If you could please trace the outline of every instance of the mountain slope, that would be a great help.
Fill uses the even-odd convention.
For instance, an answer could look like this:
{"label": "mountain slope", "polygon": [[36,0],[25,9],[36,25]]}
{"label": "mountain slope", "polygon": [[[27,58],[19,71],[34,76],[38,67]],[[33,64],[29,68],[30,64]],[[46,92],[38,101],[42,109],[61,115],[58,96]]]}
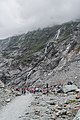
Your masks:
{"label": "mountain slope", "polygon": [[[64,24],[46,28],[42,29],[39,29],[35,31],[29,32],[26,34],[11,37],[0,41],[0,51],[1,49],[0,59],[1,77],[5,76],[1,73],[4,73],[7,77],[7,81],[15,81],[21,83],[19,82],[20,80],[23,84],[27,78],[25,77],[29,75],[29,79],[28,82],[32,81],[32,79],[33,77],[35,82],[37,78],[41,79],[43,78],[46,82],[47,80],[51,81],[46,77],[49,77],[48,74],[52,75],[52,80],[53,78],[53,74],[54,74],[58,73],[56,72],[62,70],[67,67],[69,67],[66,65],[73,63],[71,62],[76,60],[74,59],[78,59],[79,61],[80,55],[79,57],[80,51],[80,22],[69,22]],[[36,73],[36,77],[35,75]]]}
{"label": "mountain slope", "polygon": [[[48,118],[53,120],[56,115],[56,120],[60,119],[65,120],[63,119],[68,120],[73,119],[73,118],[76,113],[75,109],[77,111],[80,107],[80,96],[77,96],[78,98],[77,100],[76,98],[77,93],[72,91],[68,93],[65,93],[62,91],[66,84],[72,84],[71,88],[76,85],[76,88],[79,88],[78,90],[80,90],[80,22],[79,21],[77,22],[70,22],[55,26],[37,30],[35,31],[29,32],[26,34],[11,37],[0,41],[0,80],[8,87],[15,93],[15,90],[21,90],[22,87],[28,87],[29,89],[30,90],[36,87],[37,87],[41,90],[45,90],[45,86],[48,84],[52,91],[48,91],[50,92],[49,96],[44,96],[43,91],[39,97],[39,94],[35,96],[35,100],[31,105],[30,110],[28,114],[25,114],[25,118],[23,119],[36,119],[36,115],[42,114],[37,118],[43,120]],[[1,93],[6,95],[5,89],[1,86],[0,90],[2,91]],[[1,100],[7,98],[1,95],[0,98],[0,103],[5,102]],[[36,112],[35,110],[38,106],[38,110]],[[24,101],[24,104],[26,104],[26,101]],[[2,114],[4,118],[4,113],[2,113]],[[13,109],[14,107],[12,103]],[[13,114],[12,111],[11,114]],[[23,112],[23,107],[22,110]],[[14,114],[17,115],[19,114]]]}

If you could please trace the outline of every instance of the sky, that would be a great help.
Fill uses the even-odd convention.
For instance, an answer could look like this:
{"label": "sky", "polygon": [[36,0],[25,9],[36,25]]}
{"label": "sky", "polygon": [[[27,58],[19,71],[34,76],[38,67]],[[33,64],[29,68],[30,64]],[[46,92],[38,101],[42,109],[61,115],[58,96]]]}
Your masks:
{"label": "sky", "polygon": [[80,0],[0,0],[0,38],[5,38],[9,36],[16,35],[18,34],[25,33],[32,30],[49,26],[57,24],[60,24],[69,21],[77,19],[80,19]]}

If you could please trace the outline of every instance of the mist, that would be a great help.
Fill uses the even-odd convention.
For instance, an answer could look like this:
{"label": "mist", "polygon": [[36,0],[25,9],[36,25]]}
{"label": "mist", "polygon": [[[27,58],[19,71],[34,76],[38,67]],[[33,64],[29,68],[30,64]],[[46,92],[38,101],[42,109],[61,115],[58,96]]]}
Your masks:
{"label": "mist", "polygon": [[78,19],[80,18],[80,0],[0,0],[0,38],[3,38],[17,34],[24,33],[31,30],[39,28],[43,28],[44,27],[62,23],[73,20]]}

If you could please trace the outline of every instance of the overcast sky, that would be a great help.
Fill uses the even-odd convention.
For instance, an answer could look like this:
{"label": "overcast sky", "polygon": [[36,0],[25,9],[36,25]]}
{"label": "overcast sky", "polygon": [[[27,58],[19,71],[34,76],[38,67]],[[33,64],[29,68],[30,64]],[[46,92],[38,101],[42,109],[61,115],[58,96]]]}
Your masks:
{"label": "overcast sky", "polygon": [[80,0],[0,0],[0,38],[5,38],[5,37],[20,33],[27,32],[27,31],[41,27],[43,27],[56,24],[65,22],[71,20],[77,19],[80,18]]}

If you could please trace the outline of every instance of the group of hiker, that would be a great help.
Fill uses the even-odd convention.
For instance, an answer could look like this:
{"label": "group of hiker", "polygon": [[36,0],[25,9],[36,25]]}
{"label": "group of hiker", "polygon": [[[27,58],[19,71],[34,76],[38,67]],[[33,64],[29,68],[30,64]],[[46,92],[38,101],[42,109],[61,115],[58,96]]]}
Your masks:
{"label": "group of hiker", "polygon": [[49,90],[49,87],[47,82],[46,87],[45,89],[37,88],[39,87],[29,88],[23,87],[21,90],[22,94],[24,94],[25,96],[26,92],[35,93],[33,94],[40,92],[46,94],[48,94]]}
{"label": "group of hiker", "polygon": [[[22,94],[25,94],[27,92],[32,93],[36,94],[34,93],[39,93],[40,92],[47,95],[51,92],[54,92],[55,95],[57,91],[57,93],[63,93],[63,89],[61,88],[63,88],[63,84],[55,84],[50,86],[47,82],[45,86],[46,87],[40,88],[42,87],[35,87],[31,88],[27,87],[28,88],[24,87],[26,88],[22,88]],[[68,81],[67,85],[72,85],[73,84],[72,81]]]}

